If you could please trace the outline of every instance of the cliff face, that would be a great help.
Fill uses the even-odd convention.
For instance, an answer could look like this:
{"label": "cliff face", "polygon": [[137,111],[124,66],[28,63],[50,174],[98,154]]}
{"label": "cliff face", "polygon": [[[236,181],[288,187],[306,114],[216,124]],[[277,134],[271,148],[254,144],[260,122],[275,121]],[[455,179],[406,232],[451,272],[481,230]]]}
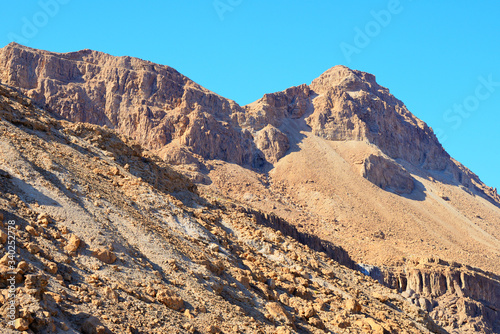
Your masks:
{"label": "cliff face", "polygon": [[495,333],[500,330],[500,277],[494,274],[486,272],[467,266],[463,266],[457,263],[451,263],[435,258],[424,258],[408,261],[403,268],[371,268],[371,275],[387,286],[398,289],[407,300],[429,313],[437,324],[450,331],[459,327],[463,333],[471,332]]}
{"label": "cliff face", "polygon": [[89,50],[60,54],[31,49],[12,43],[0,50],[0,79],[3,83],[18,88],[36,103],[71,121],[105,125],[139,141],[141,145],[153,149],[163,148],[169,144],[185,145],[191,148],[192,152],[209,159],[221,159],[241,164],[250,163],[251,142],[245,138],[243,134],[235,129],[231,116],[241,108],[232,101],[226,99],[198,85],[172,68],[130,57],[115,57],[99,52]]}
{"label": "cliff face", "polygon": [[309,123],[316,134],[330,140],[366,140],[374,144],[390,157],[396,159],[401,158],[413,164],[428,169],[436,169],[441,170],[446,167],[449,157],[443,149],[431,129],[407,110],[403,103],[390,94],[388,89],[377,84],[373,75],[341,66],[337,66],[324,73],[312,82],[310,86],[313,91],[320,95],[315,107],[316,112],[309,119]]}
{"label": "cliff face", "polygon": [[[0,81],[30,98],[22,113],[6,104],[3,120],[29,132],[30,140],[42,135],[61,137],[60,131],[72,134],[66,140],[77,151],[94,145],[111,159],[90,170],[102,181],[111,182],[112,187],[99,188],[100,196],[112,198],[114,207],[126,206],[135,220],[144,220],[144,212],[157,212],[158,207],[165,208],[165,201],[155,191],[189,193],[195,191],[192,184],[172,171],[167,162],[193,179],[211,200],[225,198],[230,209],[244,204],[250,207],[236,212],[210,214],[210,221],[226,217],[210,228],[224,234],[223,242],[235,242],[236,236],[227,232],[226,221],[239,221],[240,214],[253,215],[254,224],[240,228],[251,235],[258,226],[267,226],[349,265],[367,258],[375,265],[398,262],[400,258],[417,253],[443,252],[450,259],[498,271],[500,215],[498,211],[500,200],[496,190],[485,186],[477,176],[446,153],[429,127],[409,112],[403,103],[390,94],[389,90],[377,84],[373,75],[339,66],[333,67],[311,83],[264,95],[260,100],[243,107],[200,86],[171,68],[131,57],[116,57],[90,50],[59,54],[11,44],[0,50]],[[493,319],[498,316],[498,279],[490,274],[464,267],[407,263],[403,271],[394,266],[382,271],[381,282],[404,293],[409,302],[421,308],[418,314],[430,314],[439,325],[450,330],[457,326],[462,330],[489,332],[498,326]],[[82,178],[94,188],[100,184],[88,178],[88,166],[81,166],[69,180],[63,173],[44,173],[45,177],[73,199],[91,194],[90,188],[78,188],[75,196],[67,193],[74,179]],[[283,302],[286,309],[302,319],[301,326],[321,326],[320,317],[305,317],[301,308],[284,297],[265,295],[270,300]],[[54,151],[49,151],[59,159],[41,153],[35,171],[45,168],[58,170],[59,166],[73,167]],[[71,122],[88,122],[94,125],[56,121],[43,113],[35,117],[25,110],[33,107],[32,102]],[[351,317],[348,324],[341,319],[329,319],[335,329],[341,326],[367,329],[365,321]],[[309,299],[305,286],[292,286],[283,278],[282,289]],[[151,152],[142,153],[123,144],[130,137]],[[116,189],[131,190],[147,186],[143,193],[116,194]],[[235,247],[233,253],[244,257],[247,267],[251,257]],[[302,253],[291,257],[307,266],[307,257]],[[288,246],[271,244],[285,254],[291,250]],[[214,277],[214,291],[226,291]],[[257,248],[263,245],[259,238],[248,242]],[[230,271],[246,282],[236,267]],[[187,232],[194,226],[191,220],[183,227]],[[144,211],[136,210],[135,200],[140,202]],[[282,263],[283,268],[295,265],[287,260]],[[194,252],[207,252],[205,244]],[[53,174],[65,180],[62,184],[53,178]],[[206,265],[220,274],[216,265]],[[101,212],[102,205],[90,208]],[[121,135],[120,141],[110,127]],[[114,158],[120,165],[112,168]],[[49,130],[56,125],[55,135]],[[255,283],[262,292],[267,290]]]}
{"label": "cliff face", "polygon": [[[61,54],[32,49],[13,43],[0,50],[0,80],[6,84],[19,89],[36,103],[71,121],[105,125],[133,138],[147,148],[158,150],[163,158],[171,161],[182,154],[182,149],[206,159],[219,159],[247,166],[260,167],[266,161],[272,164],[281,158],[289,147],[287,138],[279,133],[284,121],[304,118],[314,135],[330,140],[348,140],[367,141],[375,145],[391,159],[402,159],[417,167],[426,170],[444,170],[452,176],[456,182],[468,188],[476,187],[494,200],[500,200],[493,190],[484,186],[474,174],[450,158],[428,126],[409,112],[403,103],[390,94],[388,89],[377,84],[373,75],[336,65],[308,85],[292,87],[284,91],[265,95],[262,99],[242,108],[233,101],[224,98],[198,85],[172,68],[131,57],[114,57],[104,53],[88,50]],[[262,131],[269,124],[279,131],[266,129]]]}
{"label": "cliff face", "polygon": [[[385,170],[390,160],[402,160],[412,166],[413,172],[424,175],[429,171],[443,172],[447,176],[440,181],[459,184],[471,190],[477,190],[494,203],[500,203],[500,198],[495,189],[488,187],[481,182],[477,176],[461,164],[450,157],[427,124],[413,115],[402,102],[389,93],[388,89],[379,85],[372,74],[350,69],[344,66],[335,66],[325,72],[308,86],[304,85],[290,88],[282,92],[267,94],[261,99],[245,107],[246,115],[240,117],[240,124],[259,129],[268,124],[275,126],[287,133],[287,124],[283,125],[285,120],[303,118],[314,135],[332,141],[364,141],[374,145],[389,158],[374,159],[367,156],[363,158],[366,164],[376,170]],[[408,175],[402,176],[402,167],[395,163],[391,171],[385,171],[386,177],[374,176],[369,170],[362,173],[369,180],[385,189],[387,184],[391,183],[398,193],[411,193],[414,183]],[[272,161],[278,160],[273,156]]]}

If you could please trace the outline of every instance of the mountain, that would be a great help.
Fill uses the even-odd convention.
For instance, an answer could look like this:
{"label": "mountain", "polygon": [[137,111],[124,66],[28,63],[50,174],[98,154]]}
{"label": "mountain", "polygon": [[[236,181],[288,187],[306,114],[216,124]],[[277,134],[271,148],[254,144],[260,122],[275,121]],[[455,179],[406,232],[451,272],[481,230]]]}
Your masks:
{"label": "mountain", "polygon": [[[253,221],[270,227],[352,269],[358,269],[396,292],[421,309],[437,328],[426,326],[434,331],[498,332],[500,253],[500,199],[496,190],[483,184],[475,174],[447,154],[430,128],[414,115],[370,74],[340,66],[332,67],[311,83],[264,95],[260,100],[243,107],[204,88],[169,67],[130,57],[117,57],[89,50],[61,54],[32,49],[13,43],[0,50],[0,81],[10,89],[17,91],[67,127],[74,122],[84,127],[86,134],[99,133],[90,142],[106,147],[108,133],[119,134],[124,142],[134,140],[154,161],[154,165],[163,165],[168,176],[152,176],[148,182],[154,184],[174,179],[186,184],[183,191],[178,183],[161,186],[162,193],[192,193],[196,183],[196,197],[224,204],[224,210],[251,213]],[[142,214],[148,217],[158,214],[154,200]],[[127,159],[131,152],[115,155],[115,159]],[[131,173],[133,164],[126,162]],[[138,159],[137,163],[151,164]]]}
{"label": "mountain", "polygon": [[[135,138],[141,145],[153,149],[171,147],[188,146],[195,153],[209,159],[222,159],[238,163],[246,163],[250,159],[243,154],[248,148],[249,142],[233,127],[232,114],[241,108],[234,102],[221,97],[200,86],[170,67],[155,64],[132,57],[115,57],[99,52],[88,50],[65,54],[60,54],[35,50],[12,43],[2,49],[0,57],[2,64],[2,73],[0,79],[5,84],[19,88],[37,104],[46,108],[69,120],[107,126],[118,130],[125,135]],[[208,129],[218,134],[212,136]]]}
{"label": "mountain", "polygon": [[[374,280],[329,258],[325,252],[316,251],[292,238],[295,230],[271,217],[235,202],[199,196],[193,183],[137,144],[109,129],[86,123],[73,123],[56,119],[13,90],[0,85],[0,212],[2,247],[0,262],[0,310],[4,319],[10,319],[9,306],[12,299],[8,292],[11,276],[16,280],[14,329],[31,333],[192,333],[319,333],[347,328],[353,331],[400,332],[408,328],[407,333],[426,333],[440,329],[427,314],[398,294]],[[6,245],[8,226],[16,226],[16,250],[18,256],[12,271]],[[2,333],[14,333],[6,323],[1,321]],[[310,241],[318,239],[302,234],[294,237]],[[353,263],[344,255],[343,262]],[[328,243],[321,242],[325,251]]]}

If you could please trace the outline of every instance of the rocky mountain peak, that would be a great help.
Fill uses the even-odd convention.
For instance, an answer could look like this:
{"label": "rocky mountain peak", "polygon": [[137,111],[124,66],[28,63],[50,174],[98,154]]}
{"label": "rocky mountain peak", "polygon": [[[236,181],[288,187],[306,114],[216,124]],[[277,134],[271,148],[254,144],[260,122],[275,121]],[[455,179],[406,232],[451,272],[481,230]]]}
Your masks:
{"label": "rocky mountain peak", "polygon": [[371,74],[351,69],[342,65],[337,65],[327,70],[317,78],[313,80],[310,86],[312,90],[313,90],[319,94],[323,93],[335,87],[350,91],[365,90],[369,90],[371,86],[375,86],[378,88],[382,88],[375,82],[375,77]]}
{"label": "rocky mountain peak", "polygon": [[320,96],[314,100],[315,111],[309,119],[309,123],[316,134],[330,140],[365,140],[376,145],[385,153],[392,158],[396,159],[401,158],[415,165],[430,169],[442,170],[447,166],[445,161],[449,158],[434,134],[428,126],[409,111],[403,103],[390,94],[388,89],[381,86],[377,83],[374,76],[368,73],[350,69],[344,66],[335,66],[325,72],[311,83],[310,88]]}
{"label": "rocky mountain peak", "polygon": [[313,135],[329,140],[338,141],[348,140],[365,141],[376,146],[389,159],[401,159],[418,169],[443,171],[465,187],[482,186],[477,176],[450,159],[430,128],[407,109],[405,105],[377,83],[373,75],[339,65],[327,70],[309,85],[305,84],[267,95],[259,100],[242,108],[236,103],[204,88],[170,67],[131,57],[117,57],[88,49],[67,53],[57,53],[33,49],[12,42],[0,50],[0,81],[19,90],[37,104],[68,120],[108,126],[138,141],[142,145],[157,152],[171,164],[196,160],[195,155],[204,159],[216,159],[259,168],[267,164],[275,164],[291,146],[288,138],[297,127],[289,128],[295,120],[304,120]]}

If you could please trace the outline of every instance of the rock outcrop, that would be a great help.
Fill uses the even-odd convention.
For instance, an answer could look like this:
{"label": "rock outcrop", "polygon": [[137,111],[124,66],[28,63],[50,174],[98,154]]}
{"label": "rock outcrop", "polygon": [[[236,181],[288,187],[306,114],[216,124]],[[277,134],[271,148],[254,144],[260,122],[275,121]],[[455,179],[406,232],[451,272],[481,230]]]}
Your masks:
{"label": "rock outcrop", "polygon": [[245,113],[239,117],[239,123],[243,126],[251,128],[257,131],[261,129],[269,124],[275,127],[280,127],[284,119],[288,118],[297,119],[302,117],[310,110],[312,98],[314,97],[314,93],[309,86],[304,84],[299,86],[289,88],[284,91],[269,94],[265,94],[262,98],[244,107]]}
{"label": "rock outcrop", "polygon": [[412,176],[401,166],[391,159],[385,158],[385,157],[372,154],[365,159],[363,166],[363,176],[371,182],[385,190],[391,190],[399,194],[408,194],[412,192],[415,185]]}
{"label": "rock outcrop", "polygon": [[367,73],[349,69],[343,66],[337,66],[324,73],[310,84],[311,89],[319,95],[314,101],[316,111],[307,119],[315,134],[331,140],[366,140],[378,146],[385,154],[394,159],[401,158],[417,166],[421,166],[426,169],[444,170],[449,162],[449,156],[444,150],[432,131],[426,124],[409,112],[403,103],[390,94],[388,89],[377,84],[373,75]]}
{"label": "rock outcrop", "polygon": [[290,146],[288,137],[279,130],[270,124],[269,124],[261,130],[257,132],[255,140],[256,147],[263,152],[266,161],[271,163],[275,163],[282,157],[283,157]]}
{"label": "rock outcrop", "polygon": [[133,138],[146,148],[159,149],[174,143],[187,146],[195,153],[207,159],[220,159],[241,164],[251,163],[252,142],[242,133],[236,130],[232,115],[242,110],[237,104],[214,93],[200,86],[170,67],[156,64],[132,57],[114,57],[104,53],[88,50],[61,54],[36,50],[12,43],[0,50],[0,82],[19,89],[36,103],[73,122],[86,122],[98,125],[104,125],[117,130],[122,134]]}
{"label": "rock outcrop", "polygon": [[402,296],[420,308],[428,312],[438,325],[451,331],[455,328],[460,328],[461,333],[490,333],[500,331],[500,279],[497,275],[474,268],[456,263],[449,263],[437,258],[423,258],[408,261],[403,268],[370,268],[370,275],[376,278],[383,284],[402,292]]}

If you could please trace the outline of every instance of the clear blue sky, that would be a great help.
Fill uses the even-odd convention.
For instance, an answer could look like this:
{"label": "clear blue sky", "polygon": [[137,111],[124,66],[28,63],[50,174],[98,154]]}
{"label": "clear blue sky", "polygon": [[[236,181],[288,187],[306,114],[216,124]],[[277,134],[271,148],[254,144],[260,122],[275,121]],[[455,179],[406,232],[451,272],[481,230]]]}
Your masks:
{"label": "clear blue sky", "polygon": [[171,66],[203,86],[243,105],[258,99],[265,93],[279,91],[291,86],[310,82],[327,69],[338,64],[375,74],[379,83],[389,88],[394,95],[403,101],[412,112],[435,129],[449,153],[474,171],[488,185],[500,188],[500,114],[500,65],[500,1],[426,1],[422,0],[346,1],[325,0],[321,1],[206,0],[176,1],[110,1],[42,0],[38,1],[11,1],[3,3],[0,25],[0,45],[5,45],[13,39],[28,46],[59,52],[65,52],[88,48],[116,55],[130,55]]}

